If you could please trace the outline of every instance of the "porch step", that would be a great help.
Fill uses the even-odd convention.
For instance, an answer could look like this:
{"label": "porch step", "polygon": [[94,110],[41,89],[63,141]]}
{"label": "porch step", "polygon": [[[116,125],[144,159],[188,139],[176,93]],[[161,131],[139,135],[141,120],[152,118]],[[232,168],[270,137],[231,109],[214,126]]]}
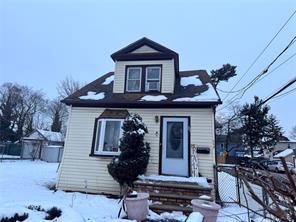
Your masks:
{"label": "porch step", "polygon": [[212,188],[208,187],[202,187],[196,184],[192,183],[183,183],[167,181],[145,181],[137,180],[134,184],[137,191],[139,191],[153,193],[169,194],[173,194],[181,196],[191,196],[198,197],[202,195],[206,195],[211,196],[211,194]]}
{"label": "porch step", "polygon": [[135,190],[139,192],[145,192],[149,193],[150,197],[148,198],[155,204],[150,205],[150,209],[154,210],[158,213],[169,211],[182,211],[187,213],[192,211],[190,207],[192,198],[193,199],[199,198],[202,195],[206,195],[211,197],[211,188],[202,187],[195,183],[183,182],[162,181],[148,180],[138,180],[134,183],[135,187]]}
{"label": "porch step", "polygon": [[180,211],[187,215],[188,215],[192,212],[192,208],[190,207],[186,207],[173,205],[157,204],[153,204],[149,206],[150,210],[151,210],[157,213],[167,212]]}
{"label": "porch step", "polygon": [[[153,201],[160,202],[163,204],[175,205],[178,204],[187,205],[191,205],[191,200],[193,199],[197,199],[201,196],[195,195],[181,195],[175,194],[159,193],[149,192],[150,198]],[[213,201],[212,197],[209,201]]]}

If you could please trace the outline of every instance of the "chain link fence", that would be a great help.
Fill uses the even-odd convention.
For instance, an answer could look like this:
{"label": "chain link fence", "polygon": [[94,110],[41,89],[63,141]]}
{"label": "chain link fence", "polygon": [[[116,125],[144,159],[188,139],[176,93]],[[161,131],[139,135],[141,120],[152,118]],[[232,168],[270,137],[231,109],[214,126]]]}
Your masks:
{"label": "chain link fence", "polygon": [[[223,205],[230,205],[235,203],[248,208],[253,212],[264,217],[266,214],[265,209],[254,200],[252,198],[247,188],[243,182],[237,177],[237,169],[236,165],[230,164],[219,164],[216,168],[217,177],[218,181],[218,195],[220,200]],[[263,202],[268,203],[268,199],[266,194],[262,187],[254,184],[250,184],[255,193],[260,197]]]}
{"label": "chain link fence", "polygon": [[49,162],[60,162],[62,158],[63,152],[63,146],[51,145],[45,145],[41,143],[32,143],[24,142],[22,143],[0,143],[0,160],[13,160],[24,159],[22,160],[29,159],[33,160],[38,159],[43,160]]}
{"label": "chain link fence", "polygon": [[21,158],[22,150],[22,144],[6,143],[1,143],[0,146],[0,158],[3,159],[19,159]]}

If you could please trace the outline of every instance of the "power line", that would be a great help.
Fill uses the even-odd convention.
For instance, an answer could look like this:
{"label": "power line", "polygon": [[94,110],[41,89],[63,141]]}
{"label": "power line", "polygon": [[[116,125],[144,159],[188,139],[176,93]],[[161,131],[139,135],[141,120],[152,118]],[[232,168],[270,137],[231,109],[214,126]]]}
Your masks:
{"label": "power line", "polygon": [[[250,81],[247,85],[242,88],[243,90],[240,96],[239,97],[240,92],[235,95],[231,98],[229,103],[225,106],[220,109],[217,110],[220,111],[224,109],[243,97],[247,90],[251,88],[262,76],[266,74],[268,75],[271,73],[268,73],[269,68],[285,53],[296,41],[296,36],[294,36],[287,46],[283,49],[269,65],[259,74]],[[281,64],[275,68],[275,69],[279,68],[282,64]],[[288,58],[288,60],[291,59],[291,58]],[[272,71],[274,71],[273,69]]]}
{"label": "power line", "polygon": [[282,66],[284,64],[294,57],[295,55],[296,57],[296,53],[293,54],[288,58],[281,63],[269,72],[268,75],[266,75],[261,78],[256,82],[258,83],[259,82],[272,73]]}
{"label": "power line", "polygon": [[294,88],[286,92],[274,97],[273,99],[268,102],[270,103],[276,101],[279,99],[281,99],[281,98],[286,96],[294,92],[296,92],[296,88]]}
{"label": "power line", "polygon": [[[292,18],[295,15],[296,11],[296,10],[295,10],[286,21],[281,27],[279,30],[274,36],[268,43],[265,48],[261,51],[255,59],[250,65],[241,77],[231,89],[230,91],[234,91],[233,90],[239,83],[249,71],[256,63],[259,59],[264,53],[266,50],[271,44],[274,40],[279,34]],[[226,97],[223,98],[223,100],[226,100],[229,94],[227,94]]]}
{"label": "power line", "polygon": [[274,97],[280,93],[291,85],[295,83],[296,81],[296,77],[294,77],[294,78],[284,85],[274,93],[270,96],[260,103],[259,104],[258,106],[260,106],[267,102]]}
{"label": "power line", "polygon": [[[293,58],[295,55],[296,57],[296,53],[293,54],[277,66],[268,73],[268,75],[262,76],[259,80],[258,78],[257,83],[259,82],[272,73],[278,69],[283,65]],[[235,93],[243,90],[245,88],[238,89],[240,90],[232,91],[228,91],[217,88],[218,91],[225,93]]]}

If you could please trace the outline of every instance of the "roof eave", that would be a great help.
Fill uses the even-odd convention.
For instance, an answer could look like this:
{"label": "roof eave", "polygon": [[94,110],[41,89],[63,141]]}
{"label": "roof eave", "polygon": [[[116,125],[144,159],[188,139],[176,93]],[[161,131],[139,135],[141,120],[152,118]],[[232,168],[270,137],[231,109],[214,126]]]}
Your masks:
{"label": "roof eave", "polygon": [[115,108],[204,108],[213,107],[223,103],[220,101],[214,101],[194,102],[178,102],[172,103],[156,102],[158,103],[153,102],[149,102],[141,103],[142,102],[136,103],[120,103],[122,102],[114,103],[107,103],[99,102],[101,103],[90,101],[89,101],[67,100],[63,100],[61,101],[67,105],[71,105],[74,107],[94,107]]}

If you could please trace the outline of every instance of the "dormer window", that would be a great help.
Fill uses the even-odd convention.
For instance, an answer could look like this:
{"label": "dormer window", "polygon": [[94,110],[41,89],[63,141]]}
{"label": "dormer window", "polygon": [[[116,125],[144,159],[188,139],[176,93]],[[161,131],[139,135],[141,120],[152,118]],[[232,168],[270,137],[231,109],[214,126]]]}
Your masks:
{"label": "dormer window", "polygon": [[146,67],[146,74],[145,87],[145,91],[160,91],[160,84],[161,68],[159,67]]}
{"label": "dormer window", "polygon": [[126,84],[125,91],[128,92],[160,92],[161,84],[161,66],[159,65],[143,65],[139,66],[128,66],[126,70]]}
{"label": "dormer window", "polygon": [[142,67],[128,67],[127,69],[127,73],[126,90],[129,92],[140,92],[141,90],[141,83]]}

